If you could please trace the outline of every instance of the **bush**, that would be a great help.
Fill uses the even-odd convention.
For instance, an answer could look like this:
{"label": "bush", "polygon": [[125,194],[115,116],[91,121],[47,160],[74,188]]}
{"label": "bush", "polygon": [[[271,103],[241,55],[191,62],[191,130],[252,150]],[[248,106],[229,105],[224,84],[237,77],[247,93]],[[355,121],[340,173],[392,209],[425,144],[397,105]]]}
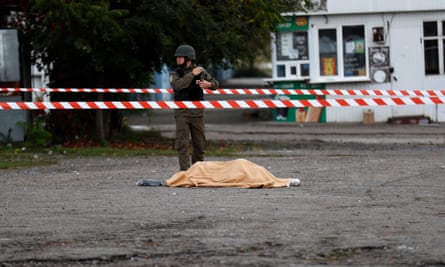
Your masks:
{"label": "bush", "polygon": [[24,122],[18,122],[17,125],[18,125],[24,129],[26,133],[26,141],[32,145],[39,146],[47,146],[51,144],[52,134],[48,131],[46,129],[45,116],[40,116],[42,117],[37,117],[35,118],[33,123],[30,125]]}

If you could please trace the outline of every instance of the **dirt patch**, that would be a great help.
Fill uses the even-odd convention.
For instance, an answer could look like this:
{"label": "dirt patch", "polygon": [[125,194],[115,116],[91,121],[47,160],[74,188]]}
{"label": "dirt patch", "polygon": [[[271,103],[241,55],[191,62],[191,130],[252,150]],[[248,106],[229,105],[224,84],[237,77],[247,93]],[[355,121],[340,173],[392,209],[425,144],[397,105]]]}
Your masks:
{"label": "dirt patch", "polygon": [[[438,145],[391,145],[333,144],[326,145],[304,143],[305,145],[271,147],[260,156],[254,157],[238,155],[265,167],[277,177],[299,177],[303,186],[296,188],[269,189],[199,188],[138,187],[134,184],[141,178],[166,179],[178,170],[176,157],[161,156],[157,157],[93,158],[60,159],[55,165],[0,171],[0,266],[7,266],[224,266],[319,266],[323,265],[356,266],[445,266],[445,231],[443,225],[445,218],[445,147]],[[207,160],[231,160],[214,157]]]}

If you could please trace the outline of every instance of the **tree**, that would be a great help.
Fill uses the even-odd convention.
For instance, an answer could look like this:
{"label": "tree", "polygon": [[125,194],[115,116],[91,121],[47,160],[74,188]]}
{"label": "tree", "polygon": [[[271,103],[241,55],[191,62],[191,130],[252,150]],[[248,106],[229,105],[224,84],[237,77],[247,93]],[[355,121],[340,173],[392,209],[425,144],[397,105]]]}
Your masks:
{"label": "tree", "polygon": [[[35,61],[45,68],[50,77],[52,87],[89,87],[93,88],[130,86],[147,81],[147,74],[158,60],[150,59],[150,54],[145,52],[145,47],[141,47],[137,37],[131,29],[126,28],[125,20],[128,16],[129,11],[124,9],[113,9],[108,1],[86,1],[38,0],[33,3],[30,24],[30,33],[32,40],[32,48],[35,53]],[[50,125],[55,137],[59,137],[59,141],[81,137],[88,139],[93,136],[101,142],[112,135],[114,129],[119,128],[120,112],[97,110],[93,111],[79,110],[77,111],[56,111],[51,113],[50,120]],[[53,100],[110,100],[117,95],[98,94],[94,95],[64,94],[55,94]]]}
{"label": "tree", "polygon": [[[269,33],[281,20],[280,12],[296,10],[305,0],[163,0],[31,0],[27,33],[32,45],[33,59],[49,74],[52,87],[130,87],[147,85],[151,73],[165,62],[170,65],[174,63],[173,52],[179,44],[187,43],[193,45],[198,52],[198,60],[202,63],[215,66],[225,61],[235,64],[242,62],[252,62],[256,55],[264,52],[264,47],[269,41]],[[112,111],[98,111],[60,111],[52,112],[54,118],[52,124],[54,136],[60,136],[62,141],[84,134],[90,137],[94,135],[100,140],[107,140],[119,126],[119,115]],[[54,100],[104,100],[124,96],[97,94],[99,95],[82,95],[56,94]]]}

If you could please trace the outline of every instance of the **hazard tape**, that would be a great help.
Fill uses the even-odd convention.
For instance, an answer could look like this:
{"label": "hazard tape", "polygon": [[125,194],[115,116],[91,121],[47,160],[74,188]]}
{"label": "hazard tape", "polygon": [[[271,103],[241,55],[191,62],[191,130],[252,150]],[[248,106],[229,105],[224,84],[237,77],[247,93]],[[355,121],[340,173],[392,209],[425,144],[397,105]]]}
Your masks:
{"label": "hazard tape", "polygon": [[[445,90],[376,90],[372,89],[368,90],[364,89],[277,89],[265,88],[249,89],[243,88],[227,89],[223,89],[214,90],[204,89],[205,94],[234,95],[319,95],[342,96],[354,96],[399,97],[434,97],[445,96]],[[171,94],[174,92],[171,88],[162,89],[164,88],[0,88],[0,92],[29,92],[52,93],[154,93],[158,94],[162,93]]]}
{"label": "hazard tape", "polygon": [[0,110],[45,110],[68,109],[180,109],[184,108],[189,109],[245,109],[268,108],[289,108],[293,107],[297,108],[304,107],[356,107],[379,106],[395,106],[416,105],[439,104],[445,104],[445,97],[405,97],[403,98],[361,98],[339,99],[322,99],[300,100],[220,100],[198,101],[105,101],[83,102],[0,102]]}

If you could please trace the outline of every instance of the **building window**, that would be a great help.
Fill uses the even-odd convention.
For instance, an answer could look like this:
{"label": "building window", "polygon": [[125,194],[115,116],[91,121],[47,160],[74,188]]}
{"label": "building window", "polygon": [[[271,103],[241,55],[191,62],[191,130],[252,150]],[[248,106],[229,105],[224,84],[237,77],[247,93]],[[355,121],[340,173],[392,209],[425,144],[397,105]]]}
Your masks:
{"label": "building window", "polygon": [[320,29],[318,34],[319,38],[319,53],[320,75],[323,76],[337,76],[337,68],[338,70],[337,64],[338,60],[337,43],[337,36],[336,29]]}
{"label": "building window", "polygon": [[308,43],[308,36],[307,31],[297,31],[293,32],[282,32],[277,34],[277,41],[276,45],[277,49],[277,60],[308,60],[309,56]]}
{"label": "building window", "polygon": [[425,68],[425,75],[435,75],[444,73],[445,51],[445,39],[444,35],[445,31],[445,21],[424,21],[423,24],[424,48]]}
{"label": "building window", "polygon": [[342,28],[343,44],[343,68],[345,77],[358,77],[367,75],[366,70],[365,40],[364,26],[347,26]]}
{"label": "building window", "polygon": [[309,68],[309,49],[308,30],[296,30],[294,31],[282,31],[275,34],[274,44],[275,46],[275,61],[276,63],[273,76],[279,79],[286,80],[302,80],[308,77],[310,73]]}
{"label": "building window", "polygon": [[318,54],[319,58],[317,67],[319,72],[319,77],[314,77],[314,79],[319,79],[322,81],[349,81],[365,80],[369,79],[368,75],[366,42],[365,29],[365,25],[349,25],[347,26],[341,26],[317,29]]}

